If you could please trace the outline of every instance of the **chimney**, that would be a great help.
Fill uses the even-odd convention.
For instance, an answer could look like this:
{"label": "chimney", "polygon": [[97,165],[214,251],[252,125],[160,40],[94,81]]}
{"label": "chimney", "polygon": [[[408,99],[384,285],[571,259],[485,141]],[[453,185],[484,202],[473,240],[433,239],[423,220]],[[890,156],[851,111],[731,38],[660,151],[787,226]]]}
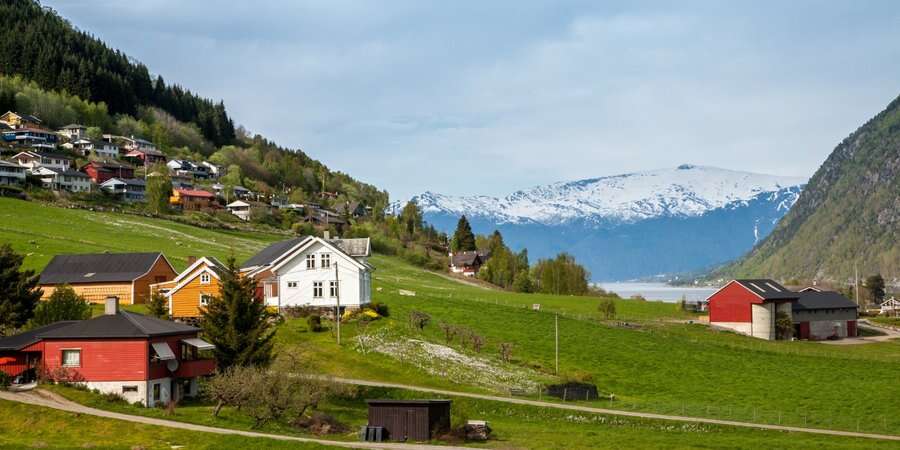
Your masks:
{"label": "chimney", "polygon": [[104,315],[116,315],[118,312],[119,306],[118,304],[119,300],[117,296],[107,296],[105,303],[105,310]]}
{"label": "chimney", "polygon": [[330,238],[330,231],[328,230],[324,230],[323,235],[323,236],[325,240],[329,240]]}
{"label": "chimney", "polygon": [[190,265],[196,262],[198,258],[195,256],[187,256],[187,264]]}

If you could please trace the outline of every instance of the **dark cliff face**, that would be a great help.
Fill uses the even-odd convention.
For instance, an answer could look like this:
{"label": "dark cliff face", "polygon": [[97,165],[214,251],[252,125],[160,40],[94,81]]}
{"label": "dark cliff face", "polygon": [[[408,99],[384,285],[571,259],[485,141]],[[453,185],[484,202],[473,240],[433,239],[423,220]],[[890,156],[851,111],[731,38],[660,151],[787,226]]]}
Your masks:
{"label": "dark cliff face", "polygon": [[721,271],[722,275],[821,278],[842,281],[850,277],[858,265],[861,274],[881,273],[889,280],[900,276],[900,97],[884,110],[853,133],[838,145],[810,180],[796,203],[771,234],[746,257]]}

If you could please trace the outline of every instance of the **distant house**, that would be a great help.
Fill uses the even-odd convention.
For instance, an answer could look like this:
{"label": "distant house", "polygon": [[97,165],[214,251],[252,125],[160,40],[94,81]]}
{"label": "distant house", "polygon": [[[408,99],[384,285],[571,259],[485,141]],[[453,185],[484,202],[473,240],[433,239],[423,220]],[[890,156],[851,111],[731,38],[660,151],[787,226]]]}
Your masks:
{"label": "distant house", "polygon": [[235,186],[231,189],[233,193],[236,198],[246,200],[250,198],[253,192],[242,186]]}
{"label": "distant house", "polygon": [[312,223],[316,225],[326,227],[330,225],[341,226],[346,225],[347,221],[339,214],[333,211],[321,208],[315,208],[306,204],[304,210],[306,214],[304,218],[304,222]]}
{"label": "distant house", "polygon": [[880,314],[889,315],[897,315],[900,311],[900,301],[892,297],[879,305],[880,309]]}
{"label": "distant house", "polygon": [[84,138],[87,136],[87,127],[79,124],[71,124],[63,127],[58,130],[58,133],[63,136],[72,141]]}
{"label": "distant house", "polygon": [[20,114],[12,111],[8,111],[0,116],[0,123],[6,124],[8,126],[13,129],[28,128],[39,128],[43,122],[40,119],[33,115],[27,114]]}
{"label": "distant house", "polygon": [[202,190],[178,189],[173,189],[173,193],[170,199],[170,203],[181,207],[185,211],[193,211],[211,208],[214,207],[215,195],[209,192]]}
{"label": "distant house", "polygon": [[154,149],[139,149],[137,150],[132,150],[126,153],[125,157],[130,159],[136,163],[145,166],[151,166],[157,164],[166,164],[167,158],[162,152]]}
{"label": "distant house", "polygon": [[121,198],[123,201],[132,202],[138,202],[145,200],[146,186],[146,181],[142,179],[128,178],[121,179],[119,178],[112,178],[98,185],[102,191]]}
{"label": "distant house", "polygon": [[39,167],[46,167],[58,171],[63,171],[71,168],[74,160],[73,157],[59,153],[55,153],[24,151],[16,154],[11,158],[18,163],[26,168],[33,169]]}
{"label": "distant house", "polygon": [[88,254],[65,254],[55,256],[41,273],[39,283],[45,300],[51,295],[57,286],[69,285],[78,293],[91,302],[100,303],[110,296],[116,296],[125,303],[132,304],[145,303],[150,293],[150,284],[166,282],[175,278],[178,274],[162,253],[110,253]]}
{"label": "distant house", "polygon": [[4,141],[10,144],[45,150],[54,150],[59,139],[55,132],[37,128],[31,128],[23,127],[1,132]]}
{"label": "distant house", "polygon": [[468,277],[472,277],[476,276],[481,267],[487,261],[487,254],[480,251],[462,251],[460,252],[453,252],[449,253],[450,269],[451,272],[461,274]]}
{"label": "distant house", "polygon": [[207,161],[203,161],[201,164],[206,167],[210,178],[217,179],[223,175],[223,168],[217,165]]}
{"label": "distant house", "polygon": [[779,314],[783,314],[792,319],[794,326],[794,336],[803,339],[823,339],[833,336],[839,337],[856,336],[857,305],[834,292],[821,292],[815,289],[806,289],[800,292],[792,292],[772,279],[743,279],[731,281],[707,298],[710,326],[732,330],[745,335],[770,340],[777,339],[776,321]]}
{"label": "distant house", "polygon": [[90,192],[92,185],[90,178],[84,173],[70,169],[62,170],[39,166],[30,170],[30,175],[39,179],[43,188],[57,191],[78,192]]}
{"label": "distant house", "polygon": [[112,178],[126,179],[130,179],[134,178],[134,168],[129,165],[110,160],[103,160],[101,161],[92,161],[83,166],[80,170],[88,174],[93,182],[97,184],[101,184]]}
{"label": "distant house", "polygon": [[5,186],[13,186],[20,187],[24,185],[26,178],[26,168],[17,164],[1,160],[0,161],[0,185]]}
{"label": "distant house", "polygon": [[332,239],[306,236],[271,244],[244,263],[241,268],[242,274],[258,279],[259,295],[268,306],[280,308],[290,306],[335,307],[339,296],[341,307],[356,308],[371,302],[371,274],[374,268],[366,261],[372,249],[368,238],[354,239]]}
{"label": "distant house", "polygon": [[119,157],[119,147],[113,143],[104,141],[95,141],[84,138],[82,138],[62,145],[63,147],[71,149],[74,152],[83,156],[89,156],[93,155],[100,158],[109,159],[115,159]]}
{"label": "distant house", "polygon": [[171,316],[176,319],[195,319],[200,317],[201,311],[205,308],[212,297],[219,295],[220,285],[220,273],[226,268],[221,262],[212,257],[204,257],[196,260],[172,281],[153,286],[168,297],[168,309]]}
{"label": "distant house", "polygon": [[147,140],[133,137],[120,137],[125,143],[123,147],[125,151],[142,150],[157,150],[157,147],[151,142]]}
{"label": "distant house", "polygon": [[339,204],[334,208],[336,213],[342,216],[349,216],[353,218],[358,218],[368,216],[372,208],[364,205],[359,202],[347,202]]}
{"label": "distant house", "polygon": [[0,339],[0,369],[18,382],[26,382],[34,379],[41,368],[56,377],[67,379],[87,388],[122,397],[129,403],[138,403],[151,407],[198,395],[198,377],[212,375],[216,369],[214,359],[203,355],[215,347],[198,337],[200,329],[186,325],[120,310],[115,297],[106,300],[105,314],[87,320],[57,322],[19,334]]}
{"label": "distant house", "polygon": [[250,211],[251,205],[248,203],[241,200],[236,200],[236,201],[229,203],[226,207],[227,210],[242,220],[247,221],[250,219]]}

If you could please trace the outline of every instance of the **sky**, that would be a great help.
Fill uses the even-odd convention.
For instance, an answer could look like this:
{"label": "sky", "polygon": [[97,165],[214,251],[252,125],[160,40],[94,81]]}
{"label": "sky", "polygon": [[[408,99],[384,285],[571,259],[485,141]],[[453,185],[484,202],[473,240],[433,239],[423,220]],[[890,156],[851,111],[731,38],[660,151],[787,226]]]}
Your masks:
{"label": "sky", "polygon": [[223,101],[236,123],[290,148],[299,148],[333,168],[389,191],[393,200],[428,191],[457,195],[503,195],[535,185],[668,167],[689,163],[780,175],[811,176],[836,145],[900,94],[900,3],[892,1],[744,2],[489,1],[375,1],[42,0],[77,26],[146,64],[152,72],[210,98]]}

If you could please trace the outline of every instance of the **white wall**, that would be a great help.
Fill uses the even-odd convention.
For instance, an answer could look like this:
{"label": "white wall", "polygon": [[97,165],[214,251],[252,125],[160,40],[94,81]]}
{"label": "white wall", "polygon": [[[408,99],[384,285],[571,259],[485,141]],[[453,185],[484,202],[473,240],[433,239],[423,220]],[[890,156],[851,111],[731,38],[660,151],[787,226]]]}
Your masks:
{"label": "white wall", "polygon": [[[326,246],[319,242],[315,242],[306,249],[295,256],[286,264],[277,270],[279,297],[267,300],[268,306],[336,306],[336,298],[330,295],[330,282],[336,279],[334,264],[338,264],[339,271],[338,276],[340,300],[341,306],[357,307],[370,302],[371,292],[370,277],[364,275],[366,271],[358,268],[351,258]],[[322,282],[323,294],[321,298],[313,298],[313,282]],[[306,256],[312,253],[316,258],[316,269],[307,269]],[[321,268],[322,254],[330,254],[331,266],[328,268]],[[296,287],[288,287],[289,283],[297,282]]]}
{"label": "white wall", "polygon": [[835,334],[836,333],[840,337],[847,337],[847,320],[822,320],[820,321],[813,321],[809,322],[810,326],[810,337],[814,339],[825,339]]}
{"label": "white wall", "polygon": [[[171,397],[171,378],[166,378],[151,380],[147,382],[146,392],[147,406],[152,408],[158,404],[164,405],[168,403]],[[155,401],[153,397],[154,385],[159,384],[161,389],[159,401]]]}
{"label": "white wall", "polygon": [[746,335],[750,335],[752,330],[751,323],[747,322],[711,322],[710,325],[713,328],[721,328],[730,330]]}
{"label": "white wall", "polygon": [[[148,397],[147,393],[148,383],[144,380],[138,381],[126,381],[104,382],[84,382],[83,384],[89,389],[93,390],[95,389],[102,393],[113,393],[121,396],[130,403],[140,402],[144,405]],[[137,392],[123,392],[123,386],[137,386]]]}
{"label": "white wall", "polygon": [[775,304],[767,302],[762,304],[755,304],[751,305],[752,326],[752,336],[763,339],[771,340],[775,339],[774,314]]}

